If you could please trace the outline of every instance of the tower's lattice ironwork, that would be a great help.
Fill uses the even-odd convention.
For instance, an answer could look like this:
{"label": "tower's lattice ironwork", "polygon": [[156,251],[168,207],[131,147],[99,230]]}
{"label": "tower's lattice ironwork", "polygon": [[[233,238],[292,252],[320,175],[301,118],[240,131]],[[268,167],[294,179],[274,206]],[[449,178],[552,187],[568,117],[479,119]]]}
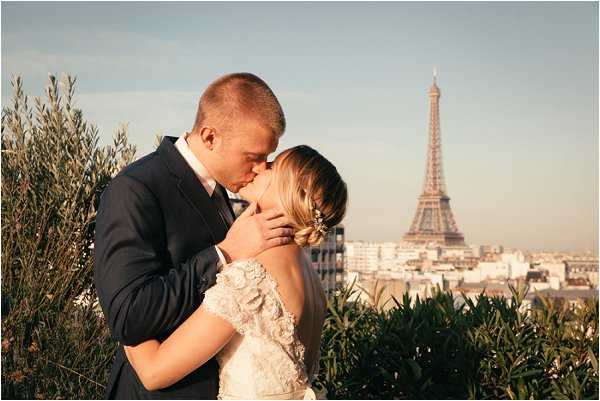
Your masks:
{"label": "tower's lattice ironwork", "polygon": [[439,102],[441,94],[437,82],[437,73],[434,69],[433,83],[428,93],[430,101],[429,132],[429,139],[424,187],[421,195],[418,200],[418,206],[410,228],[403,238],[404,241],[421,244],[434,243],[442,245],[464,245],[464,237],[459,231],[449,204],[450,199],[447,195],[443,175],[440,131]]}

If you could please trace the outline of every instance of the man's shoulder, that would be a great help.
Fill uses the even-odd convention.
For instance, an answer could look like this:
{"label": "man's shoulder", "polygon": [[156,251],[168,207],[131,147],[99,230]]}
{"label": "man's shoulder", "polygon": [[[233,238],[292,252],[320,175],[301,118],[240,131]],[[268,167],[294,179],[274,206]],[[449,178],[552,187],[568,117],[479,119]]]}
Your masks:
{"label": "man's shoulder", "polygon": [[171,175],[167,166],[161,158],[157,150],[140,158],[126,166],[111,180],[114,181],[128,181],[133,180],[148,186],[149,188],[160,187],[164,185],[164,181]]}
{"label": "man's shoulder", "polygon": [[122,176],[126,176],[140,180],[143,180],[157,170],[161,170],[160,161],[159,162],[158,152],[154,151],[134,161],[125,167],[114,177],[115,179]]}
{"label": "man's shoulder", "polygon": [[140,158],[126,166],[116,175],[112,178],[102,196],[111,193],[119,198],[124,198],[131,192],[140,194],[145,193],[156,195],[164,187],[169,175],[168,171],[164,164],[160,160],[159,154],[155,151]]}
{"label": "man's shoulder", "polygon": [[140,158],[126,166],[113,178],[113,180],[121,177],[128,177],[143,183],[149,186],[164,184],[163,180],[170,176],[180,176],[181,172],[177,168],[179,160],[177,158],[178,152],[173,144],[176,138],[174,137],[166,137],[158,148],[152,152]]}

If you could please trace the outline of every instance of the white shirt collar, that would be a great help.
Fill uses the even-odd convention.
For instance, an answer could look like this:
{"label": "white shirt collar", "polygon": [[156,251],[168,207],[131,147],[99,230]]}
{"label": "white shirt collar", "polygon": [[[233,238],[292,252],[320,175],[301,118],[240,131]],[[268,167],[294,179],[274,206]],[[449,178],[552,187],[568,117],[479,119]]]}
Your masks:
{"label": "white shirt collar", "polygon": [[206,190],[209,196],[211,197],[216,186],[216,180],[211,176],[206,168],[194,154],[189,147],[186,139],[189,133],[185,133],[178,138],[179,139],[175,142],[175,146],[192,169]]}

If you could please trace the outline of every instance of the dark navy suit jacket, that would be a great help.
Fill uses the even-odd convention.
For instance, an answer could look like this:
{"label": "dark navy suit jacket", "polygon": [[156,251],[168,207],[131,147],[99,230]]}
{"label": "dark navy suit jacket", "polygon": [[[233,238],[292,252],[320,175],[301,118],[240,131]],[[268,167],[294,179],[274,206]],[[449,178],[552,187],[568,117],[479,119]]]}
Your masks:
{"label": "dark navy suit jacket", "polygon": [[100,302],[113,338],[119,343],[107,386],[107,398],[132,399],[215,399],[218,392],[218,366],[214,358],[172,386],[158,391],[145,390],[124,354],[123,345],[135,345],[152,338],[164,340],[201,304],[206,290],[215,283],[219,258],[214,246],[225,238],[228,227],[223,221],[204,187],[174,145],[176,138],[165,137],[157,150],[127,166],[113,179],[102,195],[96,221],[94,279]]}

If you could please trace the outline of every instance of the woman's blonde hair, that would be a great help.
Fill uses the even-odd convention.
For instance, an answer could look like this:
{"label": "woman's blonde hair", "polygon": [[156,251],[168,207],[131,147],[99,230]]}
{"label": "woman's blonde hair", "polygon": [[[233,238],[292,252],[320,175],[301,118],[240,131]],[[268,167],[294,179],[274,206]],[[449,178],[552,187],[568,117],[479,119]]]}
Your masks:
{"label": "woman's blonde hair", "polygon": [[311,147],[305,145],[301,145],[286,150],[277,156],[273,164],[273,173],[284,212],[290,217],[292,226],[296,229],[294,240],[299,246],[312,245],[318,245],[326,236],[328,229],[340,223],[345,215],[347,204],[347,187],[333,164]]}

